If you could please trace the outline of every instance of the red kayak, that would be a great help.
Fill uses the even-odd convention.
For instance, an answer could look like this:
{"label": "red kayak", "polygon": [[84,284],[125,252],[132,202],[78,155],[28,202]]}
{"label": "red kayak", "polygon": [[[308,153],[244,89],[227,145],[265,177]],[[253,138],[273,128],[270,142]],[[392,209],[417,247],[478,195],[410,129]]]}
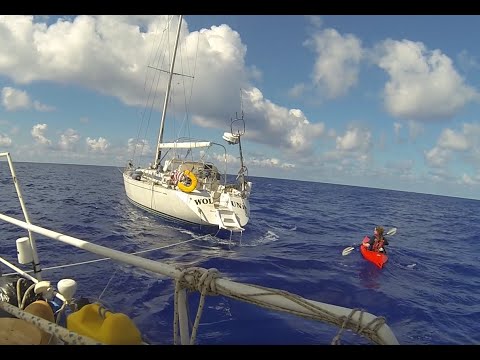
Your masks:
{"label": "red kayak", "polygon": [[366,260],[370,261],[376,265],[377,267],[382,268],[384,264],[388,261],[388,257],[386,254],[379,252],[371,251],[364,245],[369,243],[369,237],[365,236],[362,242],[362,245],[360,245],[360,251],[363,256]]}

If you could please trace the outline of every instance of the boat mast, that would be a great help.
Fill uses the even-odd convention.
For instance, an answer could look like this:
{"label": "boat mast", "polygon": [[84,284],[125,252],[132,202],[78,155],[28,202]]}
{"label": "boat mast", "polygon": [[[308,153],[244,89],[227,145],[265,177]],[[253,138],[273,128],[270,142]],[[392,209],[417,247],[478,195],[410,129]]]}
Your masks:
{"label": "boat mast", "polygon": [[180,14],[179,19],[177,33],[176,37],[174,50],[173,52],[169,75],[169,79],[166,91],[161,120],[160,129],[158,139],[156,152],[156,156],[153,164],[153,168],[156,169],[158,168],[161,156],[160,144],[161,144],[163,140],[164,124],[166,113],[167,106],[169,98],[170,91],[173,74],[174,66],[178,44],[181,26],[183,16]]}

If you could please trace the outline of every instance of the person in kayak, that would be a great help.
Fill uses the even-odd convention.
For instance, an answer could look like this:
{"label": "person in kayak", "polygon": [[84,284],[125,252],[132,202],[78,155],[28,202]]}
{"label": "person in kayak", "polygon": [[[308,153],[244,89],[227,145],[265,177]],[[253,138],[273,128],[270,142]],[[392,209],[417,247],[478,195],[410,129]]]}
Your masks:
{"label": "person in kayak", "polygon": [[376,226],[374,230],[374,235],[370,237],[370,242],[366,245],[369,250],[373,251],[386,253],[385,245],[389,244],[387,239],[383,236],[384,228],[381,226]]}

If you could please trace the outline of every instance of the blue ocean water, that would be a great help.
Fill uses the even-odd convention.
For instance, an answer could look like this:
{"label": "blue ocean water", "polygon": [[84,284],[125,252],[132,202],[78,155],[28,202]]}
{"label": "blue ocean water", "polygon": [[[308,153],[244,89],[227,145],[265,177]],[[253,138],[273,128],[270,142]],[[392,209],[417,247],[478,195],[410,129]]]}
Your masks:
{"label": "blue ocean water", "polygon": [[[252,177],[251,220],[241,238],[232,245],[222,238],[211,236],[147,253],[142,256],[172,264],[217,268],[222,275],[232,280],[281,289],[318,301],[351,308],[361,308],[373,314],[384,317],[401,344],[480,344],[480,304],[479,223],[480,201],[414,193],[319,183]],[[120,169],[113,167],[26,163],[14,163],[32,223],[46,228],[129,253],[173,244],[194,238],[199,235],[176,224],[166,222],[131,205],[126,198]],[[78,294],[101,299],[108,307],[131,316],[148,341],[155,344],[173,344],[173,282],[169,279],[108,260],[82,265],[43,271],[43,278],[55,282],[68,276],[78,281]],[[337,327],[268,310],[221,296],[207,298],[197,337],[197,344],[329,344],[338,331]],[[389,261],[382,270],[363,259],[357,248],[348,257],[340,254],[345,247],[359,244],[365,235],[371,235],[375,225],[398,228],[396,235],[389,238]],[[96,259],[94,255],[37,235],[37,245],[42,267],[46,268]],[[0,212],[23,220],[7,164],[0,161]],[[0,221],[0,255],[7,259],[16,260],[15,238],[27,235],[25,231]],[[369,344],[363,337],[347,332],[341,338],[342,344]],[[190,315],[195,316],[199,297],[192,294],[190,298]]]}

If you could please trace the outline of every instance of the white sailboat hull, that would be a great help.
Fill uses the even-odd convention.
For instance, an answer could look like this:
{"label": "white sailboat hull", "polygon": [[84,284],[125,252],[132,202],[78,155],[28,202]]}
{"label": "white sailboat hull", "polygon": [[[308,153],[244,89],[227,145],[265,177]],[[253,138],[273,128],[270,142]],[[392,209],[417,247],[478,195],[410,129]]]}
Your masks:
{"label": "white sailboat hull", "polygon": [[[225,189],[221,193],[217,192],[201,191],[196,190],[189,193],[184,192],[176,188],[169,188],[148,179],[144,179],[138,180],[131,177],[127,172],[123,174],[126,194],[129,200],[137,206],[158,216],[187,223],[206,226],[215,226],[229,230],[236,231],[243,231],[243,227],[248,223],[250,212],[249,200],[241,197],[240,192],[236,193]],[[224,221],[229,217],[234,219],[230,222]]]}

